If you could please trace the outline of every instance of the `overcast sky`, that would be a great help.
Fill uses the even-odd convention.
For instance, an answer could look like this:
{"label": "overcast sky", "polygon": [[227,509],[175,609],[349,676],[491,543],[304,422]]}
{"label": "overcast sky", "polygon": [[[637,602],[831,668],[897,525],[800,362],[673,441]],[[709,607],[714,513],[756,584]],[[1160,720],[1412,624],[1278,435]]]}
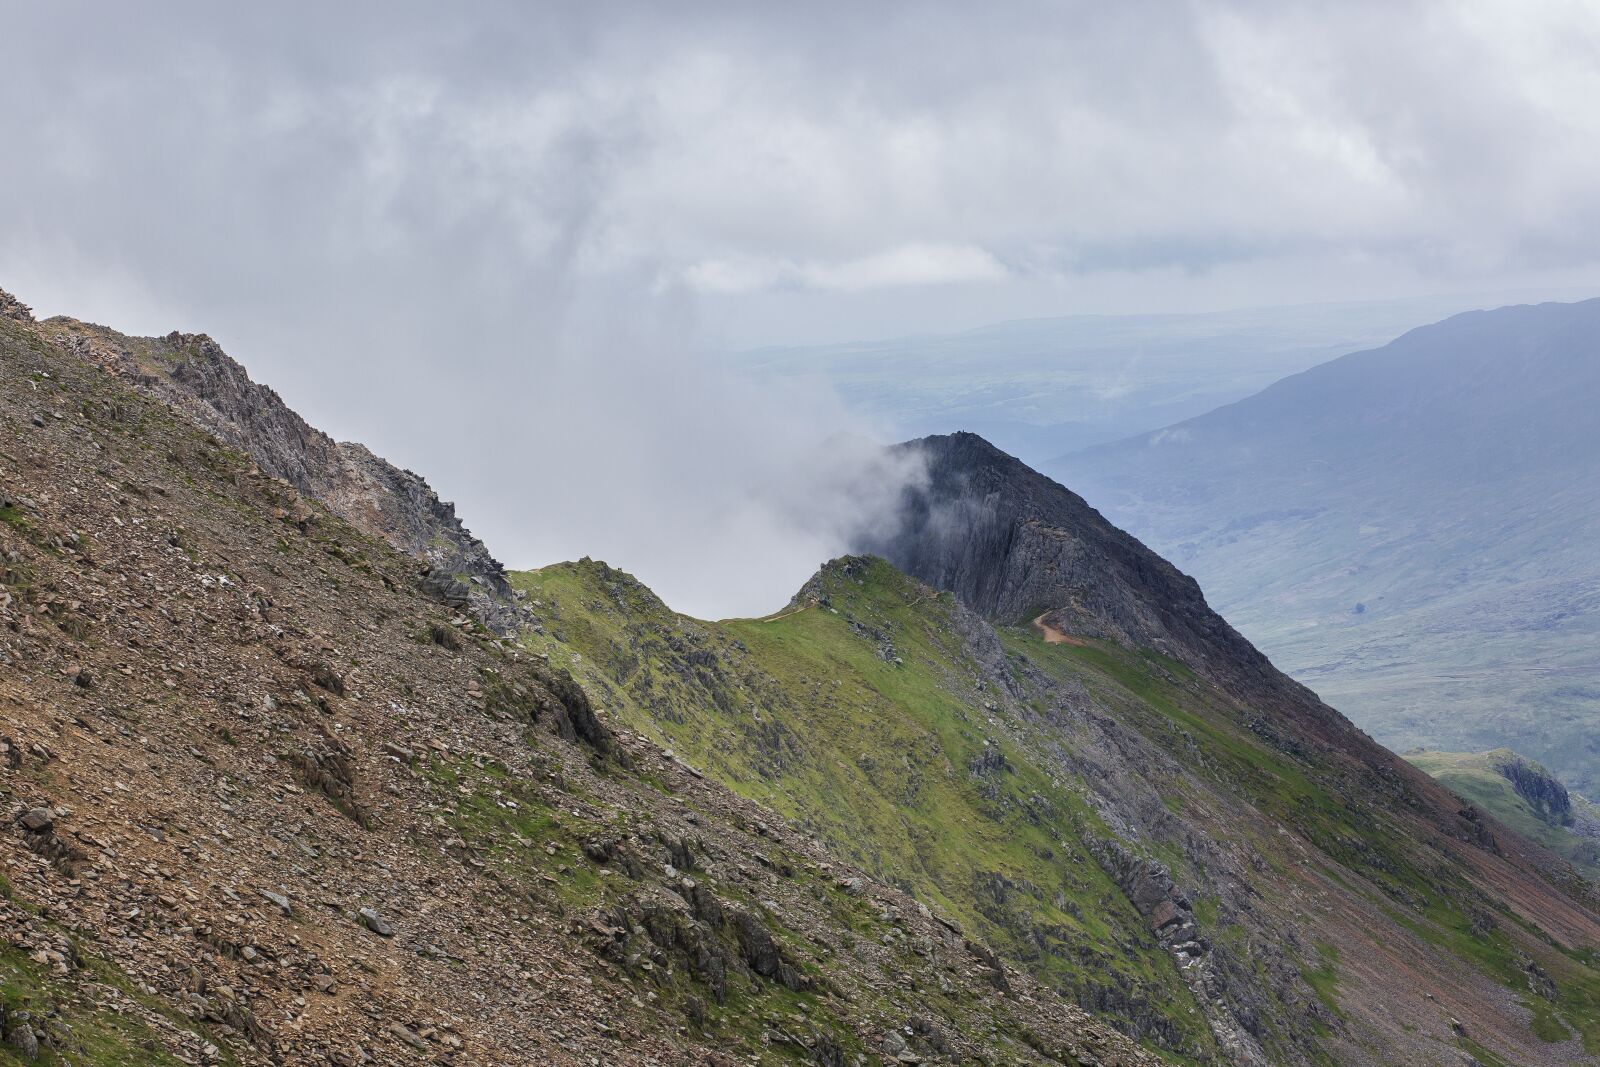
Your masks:
{"label": "overcast sky", "polygon": [[69,313],[135,332],[206,330],[317,424],[428,474],[510,565],[591,553],[640,572],[679,606],[709,612],[774,609],[839,537],[830,524],[852,508],[831,486],[862,454],[836,437],[824,465],[806,464],[820,435],[872,436],[825,395],[770,397],[723,380],[696,359],[704,349],[952,329],[1023,315],[1194,309],[1594,283],[1600,242],[1600,5],[1584,2],[1273,2],[705,4],[77,4],[0,1],[0,284],[45,313]]}

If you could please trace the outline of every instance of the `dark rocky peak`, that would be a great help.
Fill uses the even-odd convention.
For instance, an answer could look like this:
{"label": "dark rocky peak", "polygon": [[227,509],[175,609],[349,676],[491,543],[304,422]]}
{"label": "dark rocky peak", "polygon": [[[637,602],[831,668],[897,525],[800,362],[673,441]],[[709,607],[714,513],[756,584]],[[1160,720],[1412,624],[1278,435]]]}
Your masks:
{"label": "dark rocky peak", "polygon": [[896,530],[865,540],[858,549],[881,555],[903,571],[938,588],[950,590],[986,617],[1008,624],[1038,622],[1069,634],[1108,638],[1124,644],[1150,648],[1216,674],[1290,686],[1254,647],[1208,607],[1198,584],[1130,535],[1109,523],[1083,499],[972,433],[928,437],[898,447],[922,451],[927,462],[927,483],[906,489]]}
{"label": "dark rocky peak", "polygon": [[283,479],[307,495],[322,500],[338,476],[339,450],[333,439],[310,426],[269,387],[252,381],[243,366],[229,356],[206,334],[181,334],[175,331],[160,340],[170,355],[160,368],[166,372],[145,385],[175,385],[180,392],[165,398],[177,401],[217,436],[247,451],[266,474]]}
{"label": "dark rocky peak", "polygon": [[31,323],[35,321],[30,308],[22,303],[9,293],[0,288],[0,318],[7,318],[26,323]]}

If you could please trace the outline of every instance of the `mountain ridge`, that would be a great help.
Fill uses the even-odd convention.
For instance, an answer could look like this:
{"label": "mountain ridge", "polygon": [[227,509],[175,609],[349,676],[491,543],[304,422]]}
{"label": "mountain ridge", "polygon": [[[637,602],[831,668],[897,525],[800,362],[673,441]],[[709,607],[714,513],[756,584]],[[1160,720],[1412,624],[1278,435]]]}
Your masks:
{"label": "mountain ridge", "polygon": [[224,440],[250,454],[265,473],[285,480],[306,496],[326,504],[341,517],[426,562],[430,588],[445,602],[467,609],[499,633],[515,629],[517,612],[501,565],[419,475],[393,466],[359,443],[339,442],[305,422],[272,388],[252,381],[247,371],[207,335],[172,332],[161,338],[132,338],[103,327],[57,316],[38,325],[47,334],[59,339],[81,357],[122,378],[137,389],[176,408]]}
{"label": "mountain ridge", "polygon": [[[1039,934],[1026,913],[984,912],[985,886],[1030,885],[1048,901],[1053,878],[1111,879],[1182,975],[1204,976],[1192,992],[1226,1063],[1318,1061],[1392,1063],[1373,1048],[1406,1049],[1421,1062],[1444,1062],[1393,1024],[1425,1004],[1461,961],[1494,959],[1495,980],[1526,991],[1525,959],[1544,973],[1564,967],[1512,933],[1518,924],[1548,922],[1575,946],[1593,938],[1594,891],[1558,857],[1522,839],[1376,743],[1259,656],[1239,667],[1228,649],[1243,640],[1212,613],[1191,581],[1106,523],[1077,497],[968,434],[909,444],[930,449],[928,485],[912,490],[904,542],[872,541],[912,576],[865,557],[832,562],[782,611],[767,619],[708,623],[675,615],[629,576],[588,560],[513,576],[539,622],[529,640],[571,667],[621,719],[660,738],[708,773],[802,821],[831,846],[899,874],[979,924],[1004,954],[1088,1004],[1105,995],[1094,976],[1061,965],[1095,940],[1066,920]],[[947,826],[988,825],[1021,835],[1018,813],[1032,810],[1053,835],[1060,867],[1039,866],[958,835],[943,849],[916,832],[918,813],[932,807]],[[1149,987],[1131,976],[1109,1003],[1167,1043]],[[1442,1040],[1488,1063],[1497,1062],[1482,1029]],[[1503,1062],[1566,1062],[1536,1040]],[[1573,1034],[1525,998],[1539,1032]],[[1489,1027],[1491,993],[1458,1007]],[[1142,574],[1161,605],[1130,603]],[[1234,954],[1243,937],[1270,983]],[[930,729],[943,738],[931,752],[917,738]],[[1173,1049],[1206,1060],[1203,1045]],[[1227,847],[1244,840],[1255,858]],[[869,795],[873,813],[853,811]]]}
{"label": "mountain ridge", "polygon": [[1146,1067],[1158,1059],[1013,968],[910,897],[823,850],[805,835],[615,723],[559,668],[438,600],[412,557],[277,478],[196,420],[83,357],[63,332],[7,314],[0,324],[0,636],[0,852],[0,1061],[89,1067],[431,1064],[460,1067],[626,1062],[657,1067],[844,1066],[882,1057]]}

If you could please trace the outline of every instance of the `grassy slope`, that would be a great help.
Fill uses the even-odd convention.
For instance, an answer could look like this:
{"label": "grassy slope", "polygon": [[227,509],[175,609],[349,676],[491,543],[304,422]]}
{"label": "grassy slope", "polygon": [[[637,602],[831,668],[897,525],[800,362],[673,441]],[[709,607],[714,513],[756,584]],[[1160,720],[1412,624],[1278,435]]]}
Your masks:
{"label": "grassy slope", "polygon": [[[586,561],[513,577],[538,603],[551,638],[543,646],[600,694],[613,717],[674,747],[683,759],[810,830],[848,860],[911,891],[1050,983],[1089,1004],[1106,995],[1167,1019],[1180,1049],[1208,1055],[1214,1046],[1187,990],[1133,908],[1078,841],[1081,830],[1101,828],[1078,794],[1054,782],[990,726],[972,667],[946,625],[949,597],[932,597],[885,564],[874,564],[864,583],[840,582],[832,590],[832,607],[808,607],[774,621],[748,619],[710,625],[671,614],[650,592],[620,573]],[[991,747],[1000,751],[1011,771],[984,776],[971,769]],[[898,663],[880,655],[881,642],[852,628],[852,621],[890,637]],[[703,660],[685,673],[684,661]]]}
{"label": "grassy slope", "polygon": [[[1600,877],[1600,850],[1594,841],[1546,821],[1513,787],[1511,782],[1495,770],[1488,753],[1464,753],[1429,751],[1415,751],[1405,754],[1407,759],[1463,798],[1480,807],[1520,834],[1567,858],[1593,877]],[[1574,808],[1593,808],[1580,798],[1573,797]]]}
{"label": "grassy slope", "polygon": [[[529,636],[601,693],[614,717],[673,746],[692,764],[810,829],[851,859],[937,905],[1057,986],[1082,992],[1103,981],[1130,989],[1180,1029],[1192,1052],[1211,1051],[1190,1007],[1193,1001],[1132,909],[1081,845],[1082,836],[1105,832],[1073,781],[1052,778],[1048,730],[1037,722],[996,724],[973,681],[978,673],[950,632],[948,596],[934,597],[881,562],[856,581],[829,581],[830,607],[808,607],[770,619],[704,623],[674,615],[641,585],[604,565],[585,561],[516,576],[513,582],[537,601],[546,632]],[[1483,900],[1452,860],[1419,845],[1404,815],[1366,798],[1370,784],[1346,779],[1340,769],[1293,757],[1242,726],[1237,712],[1177,662],[1101,644],[1048,644],[1030,628],[1000,631],[1008,656],[1065,683],[1079,685],[1194,773],[1157,784],[1169,808],[1221,835],[1227,818],[1226,834],[1243,837],[1280,872],[1293,863],[1274,825],[1291,826],[1319,850],[1322,873],[1362,898],[1369,909],[1509,989],[1527,1005],[1540,1038],[1559,1041],[1575,1030],[1590,1054],[1600,1053],[1600,973],[1583,953],[1562,953],[1523,921],[1503,913],[1489,932],[1474,929]],[[1301,970],[1310,988],[1337,1014],[1340,985],[1337,950],[1318,945]],[[1535,996],[1522,964],[1532,954],[1559,982],[1553,1003]],[[988,743],[1002,751],[1009,771],[989,778],[970,771]],[[1182,851],[1154,842],[1154,852],[1178,871],[1184,868]],[[994,892],[995,874],[1025,889],[1021,895]],[[1244,932],[1225,928],[1213,933],[1223,944]]]}

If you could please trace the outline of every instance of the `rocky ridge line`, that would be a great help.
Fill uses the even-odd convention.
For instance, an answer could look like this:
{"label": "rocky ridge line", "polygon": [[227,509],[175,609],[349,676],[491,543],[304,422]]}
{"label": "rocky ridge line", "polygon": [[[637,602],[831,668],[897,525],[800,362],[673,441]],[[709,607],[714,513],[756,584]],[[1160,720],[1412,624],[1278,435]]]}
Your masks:
{"label": "rocky ridge line", "polygon": [[[268,476],[279,478],[368,534],[379,537],[426,566],[424,586],[437,600],[470,613],[502,636],[516,630],[521,615],[501,564],[419,474],[396,467],[359,443],[338,442],[296,414],[272,388],[253,381],[246,370],[206,334],[173,332],[161,338],[132,338],[101,326],[58,317],[39,324],[43,333],[80,358],[115,374],[139,391],[162,401],[231,445],[248,453]],[[28,310],[8,297],[19,313],[6,312],[21,322]]]}

